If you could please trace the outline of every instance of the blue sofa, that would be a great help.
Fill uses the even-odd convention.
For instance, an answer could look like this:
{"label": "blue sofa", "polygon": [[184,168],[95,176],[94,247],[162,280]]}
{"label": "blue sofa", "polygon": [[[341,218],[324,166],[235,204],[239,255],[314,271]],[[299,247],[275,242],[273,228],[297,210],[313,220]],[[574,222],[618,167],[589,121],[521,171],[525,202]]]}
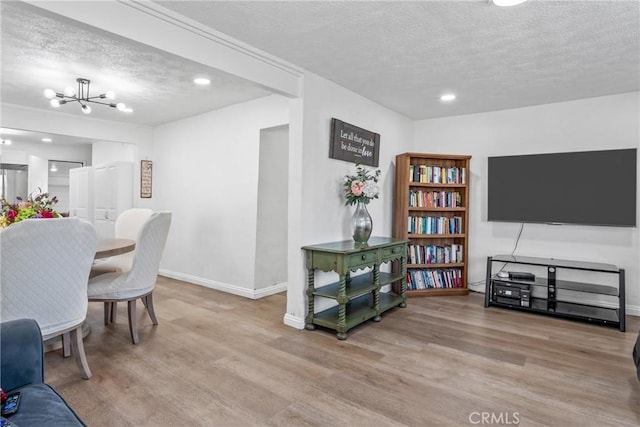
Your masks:
{"label": "blue sofa", "polygon": [[18,427],[41,426],[86,426],[82,421],[59,394],[51,387],[44,383],[44,358],[42,337],[40,329],[36,321],[32,319],[20,319],[0,323],[0,357],[1,361],[0,372],[0,384],[4,391],[10,394],[17,391],[21,393],[18,412],[7,417],[11,425]]}
{"label": "blue sofa", "polygon": [[637,374],[638,379],[640,380],[640,331],[639,331],[633,351],[633,356],[634,362],[636,366]]}

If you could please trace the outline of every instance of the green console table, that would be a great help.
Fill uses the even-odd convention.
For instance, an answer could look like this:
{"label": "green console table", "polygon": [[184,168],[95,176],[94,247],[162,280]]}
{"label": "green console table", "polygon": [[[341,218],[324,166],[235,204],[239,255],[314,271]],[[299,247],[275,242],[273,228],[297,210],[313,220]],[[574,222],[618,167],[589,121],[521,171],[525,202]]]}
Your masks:
{"label": "green console table", "polygon": [[[316,325],[336,330],[338,339],[346,339],[348,330],[370,319],[380,322],[382,313],[396,306],[406,307],[406,269],[408,240],[372,236],[366,244],[357,243],[351,240],[306,246],[302,247],[305,252],[308,275],[308,313],[306,319],[306,329],[314,330]],[[315,288],[315,270],[326,272],[333,271],[338,274],[340,281]],[[336,300],[337,305],[317,313],[314,312],[316,296]],[[380,272],[380,266],[388,262],[398,262],[400,266],[397,273]],[[371,271],[351,278],[351,273],[369,267]],[[391,292],[380,292],[382,287],[390,284],[393,288]]]}

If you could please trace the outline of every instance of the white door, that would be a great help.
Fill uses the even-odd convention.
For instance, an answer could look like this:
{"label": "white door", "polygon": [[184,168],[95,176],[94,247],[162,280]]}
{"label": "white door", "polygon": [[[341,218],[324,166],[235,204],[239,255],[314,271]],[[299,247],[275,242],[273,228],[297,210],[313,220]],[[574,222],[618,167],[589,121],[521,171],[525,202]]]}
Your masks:
{"label": "white door", "polygon": [[69,215],[74,217],[93,222],[93,212],[91,204],[92,178],[92,171],[91,167],[83,167],[79,168],[70,169],[69,174],[69,189],[70,193],[69,208]]}
{"label": "white door", "polygon": [[110,238],[114,238],[114,233],[115,223],[117,216],[115,201],[116,183],[116,175],[117,171],[116,164],[105,164],[103,165],[98,165],[94,167],[94,199],[95,213],[94,224],[97,231],[98,237],[103,239]]}

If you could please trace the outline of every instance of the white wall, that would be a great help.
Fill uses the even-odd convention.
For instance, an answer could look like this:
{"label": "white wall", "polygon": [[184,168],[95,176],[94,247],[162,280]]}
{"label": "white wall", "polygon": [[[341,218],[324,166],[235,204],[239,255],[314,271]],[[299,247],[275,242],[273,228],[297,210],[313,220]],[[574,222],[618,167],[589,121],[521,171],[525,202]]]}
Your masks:
{"label": "white wall", "polygon": [[48,192],[48,160],[45,158],[33,155],[28,155],[28,194],[36,194]]}
{"label": "white wall", "polygon": [[154,143],[151,158],[154,163],[153,203],[154,209],[172,210],[173,214],[172,226],[165,249],[161,274],[245,296],[255,297],[254,270],[255,264],[260,129],[287,124],[289,117],[289,100],[277,94],[259,99],[159,126],[154,131]]}
{"label": "white wall", "polygon": [[120,161],[133,162],[136,160],[136,152],[134,144],[108,141],[99,141],[92,144],[92,164],[95,165],[102,163],[107,163]]}
{"label": "white wall", "polygon": [[[471,179],[469,241],[469,282],[482,282],[482,286],[472,288],[483,292],[486,259],[489,255],[511,253],[521,224],[492,222],[486,220],[487,180],[487,161],[488,156],[625,148],[637,148],[640,140],[640,121],[639,92],[485,113],[421,121],[415,122],[413,151],[471,155]],[[627,305],[630,313],[640,314],[640,293],[638,228],[625,228],[564,225],[526,224],[515,254],[610,263],[626,269]]]}
{"label": "white wall", "polygon": [[[287,310],[284,321],[290,326],[302,328],[307,309],[305,292],[307,287],[303,253],[301,246],[326,242],[351,239],[350,223],[353,207],[346,206],[342,191],[343,176],[355,173],[355,164],[329,158],[330,126],[331,118],[337,118],[357,126],[380,134],[379,168],[382,172],[380,184],[381,188],[380,199],[372,201],[368,206],[373,222],[373,236],[392,236],[392,212],[394,195],[395,155],[409,150],[413,140],[412,123],[409,119],[312,73],[306,73],[304,78],[302,112],[294,111],[303,121],[301,132],[292,125],[290,135],[292,142],[290,174],[291,190],[289,196],[290,210],[289,284],[287,296]],[[334,279],[329,275],[317,274],[319,285]],[[302,137],[302,150],[296,150],[297,139]],[[296,188],[297,176],[300,176],[297,193]]]}
{"label": "white wall", "polygon": [[276,284],[286,286],[288,269],[287,265],[288,231],[288,164],[289,126],[279,126],[274,128],[264,129],[260,131],[259,166],[256,237],[255,278],[255,289],[261,289]]}

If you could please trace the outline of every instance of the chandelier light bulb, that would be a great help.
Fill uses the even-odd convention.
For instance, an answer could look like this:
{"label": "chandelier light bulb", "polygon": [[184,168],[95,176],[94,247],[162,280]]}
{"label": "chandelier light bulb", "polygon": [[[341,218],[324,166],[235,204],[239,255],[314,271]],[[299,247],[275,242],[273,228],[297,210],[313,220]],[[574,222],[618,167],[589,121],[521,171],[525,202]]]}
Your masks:
{"label": "chandelier light bulb", "polygon": [[57,108],[61,105],[59,100],[56,98],[54,98],[50,100],[50,104],[53,108]]}
{"label": "chandelier light bulb", "polygon": [[127,108],[126,105],[127,104],[122,103],[118,103],[117,102],[116,107],[119,111],[123,111]]}
{"label": "chandelier light bulb", "polygon": [[44,92],[44,96],[49,99],[56,97],[56,93],[54,90],[50,89],[45,89]]}
{"label": "chandelier light bulb", "polygon": [[106,92],[105,93],[105,97],[110,100],[116,99],[115,98],[116,96],[114,92],[112,91],[108,91]]}
{"label": "chandelier light bulb", "polygon": [[70,86],[69,86],[64,89],[64,95],[68,97],[72,97],[75,96],[76,92],[74,88]]}
{"label": "chandelier light bulb", "polygon": [[82,112],[85,114],[90,114],[92,111],[91,107],[87,105],[82,105]]}

